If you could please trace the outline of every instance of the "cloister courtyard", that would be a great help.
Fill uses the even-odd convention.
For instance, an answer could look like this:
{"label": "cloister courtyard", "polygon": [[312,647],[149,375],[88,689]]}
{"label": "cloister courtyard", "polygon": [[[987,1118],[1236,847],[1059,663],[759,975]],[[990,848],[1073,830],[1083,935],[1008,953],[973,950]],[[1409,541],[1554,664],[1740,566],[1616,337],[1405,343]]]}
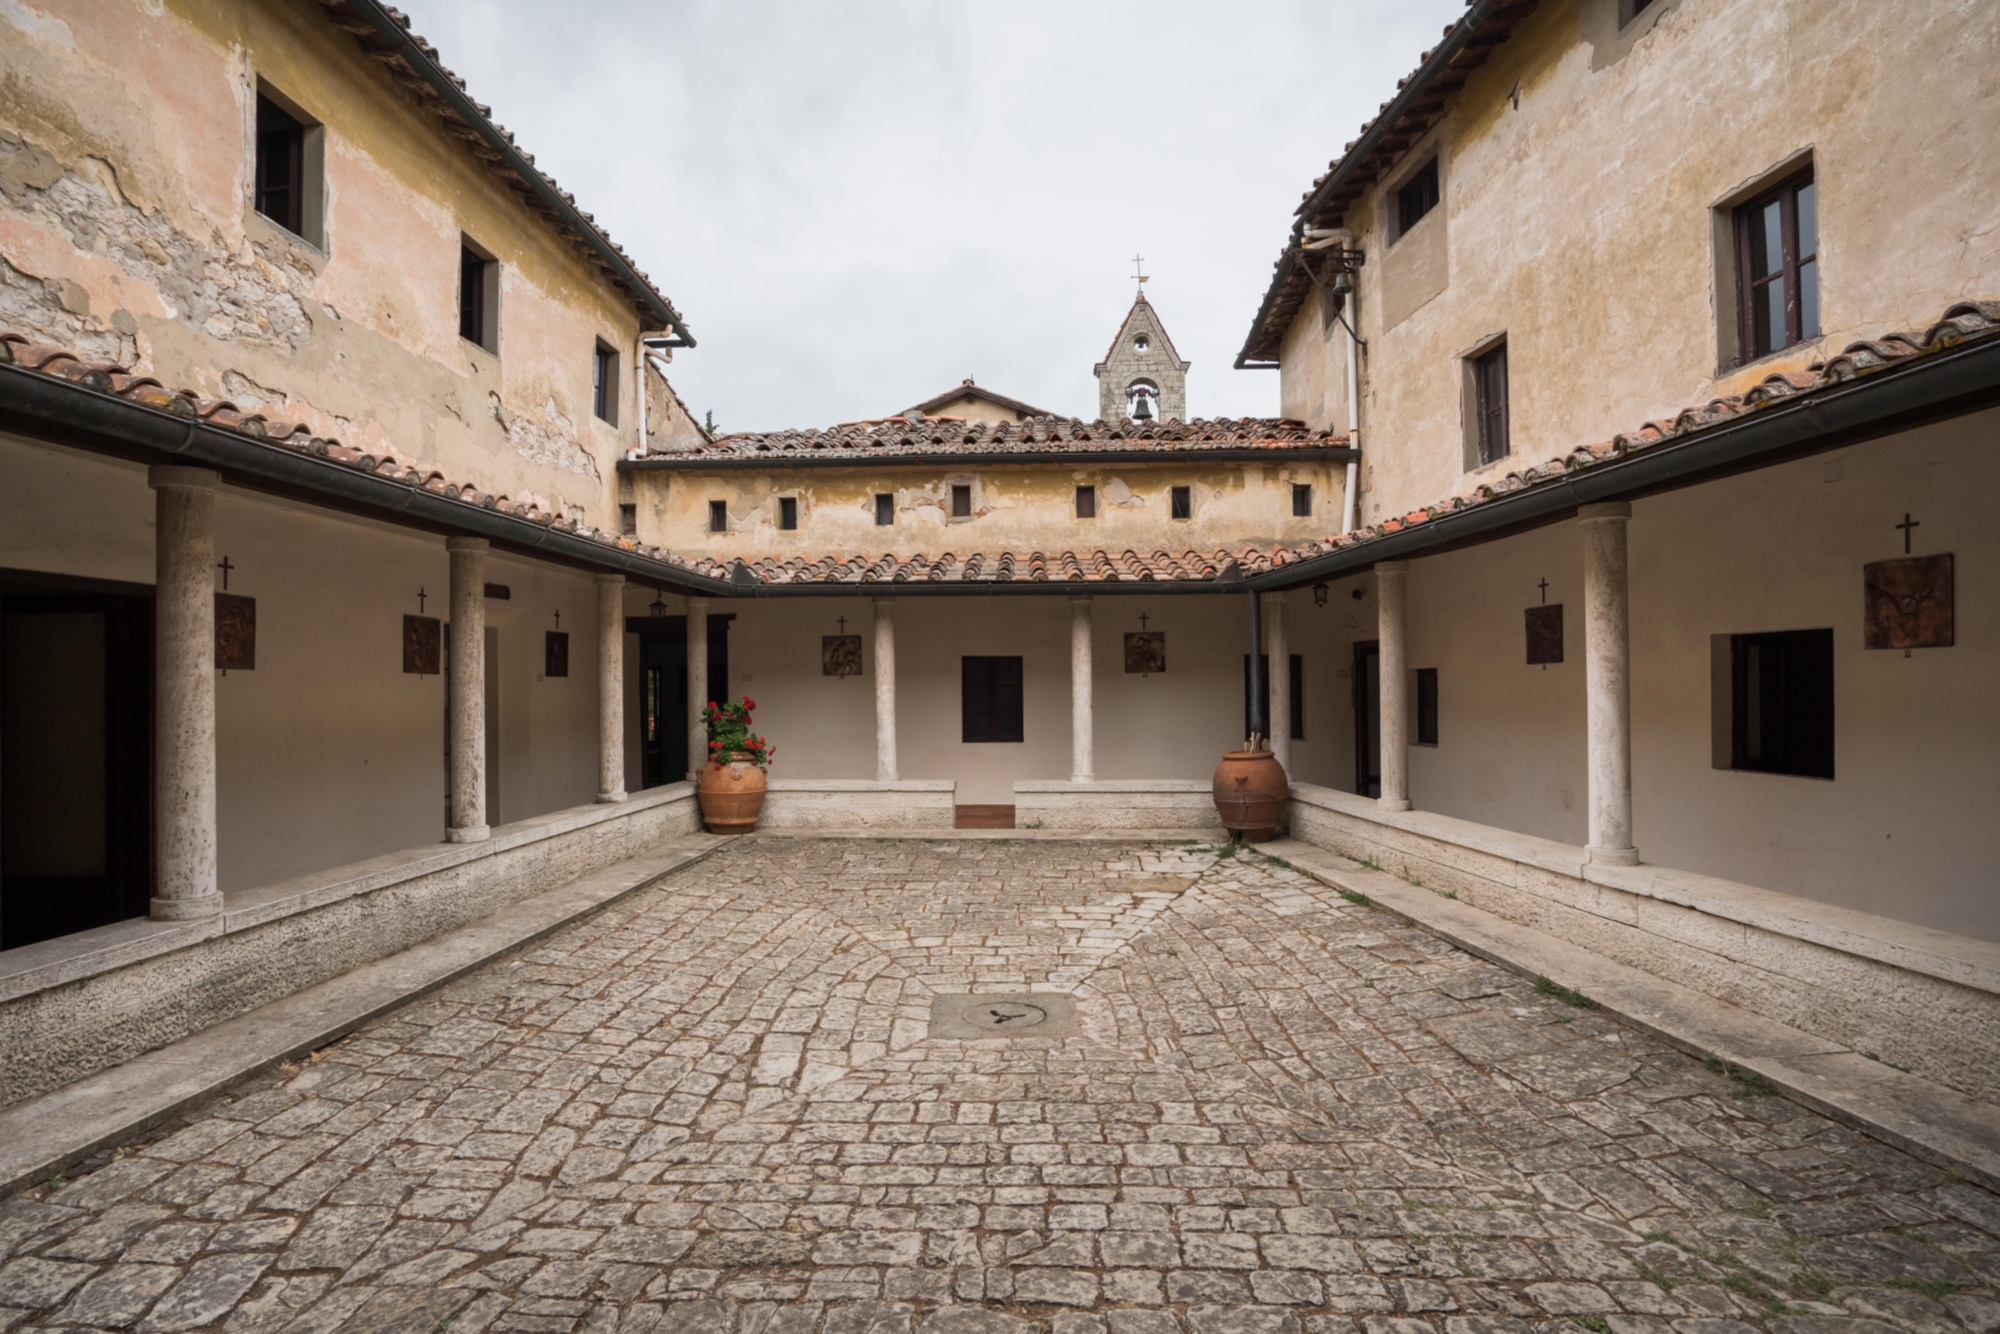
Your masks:
{"label": "cloister courtyard", "polygon": [[1268,854],[1204,844],[977,837],[910,839],[757,836],[726,843],[703,859],[324,1048],[237,1085],[0,1207],[0,1330],[701,1331],[706,1334],[1319,1332],[1493,1334],[1530,1329],[1692,1334],[2000,1329],[2000,1198],[1801,1106],[1749,1074],[1705,1065],[1565,990],[1504,970]]}

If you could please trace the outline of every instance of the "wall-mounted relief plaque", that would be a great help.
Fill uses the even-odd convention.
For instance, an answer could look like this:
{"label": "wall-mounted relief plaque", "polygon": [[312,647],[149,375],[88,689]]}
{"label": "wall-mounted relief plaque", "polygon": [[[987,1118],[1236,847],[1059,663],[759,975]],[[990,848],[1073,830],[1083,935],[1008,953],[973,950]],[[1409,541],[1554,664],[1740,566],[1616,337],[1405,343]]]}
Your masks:
{"label": "wall-mounted relief plaque", "polygon": [[1525,614],[1526,634],[1526,660],[1528,665],[1560,664],[1564,661],[1563,608],[1561,604],[1528,607]]}
{"label": "wall-mounted relief plaque", "polygon": [[1920,647],[1949,647],[1954,645],[1954,581],[1953,554],[1883,561],[1864,565],[1865,611],[1864,642],[1867,649],[1910,649]]}
{"label": "wall-mounted relief plaque", "polygon": [[255,666],[256,610],[255,599],[244,595],[217,593],[215,597],[215,667],[222,670],[253,670]]}
{"label": "wall-mounted relief plaque", "polygon": [[403,672],[424,675],[437,675],[441,673],[441,621],[437,618],[406,614],[403,618]]}
{"label": "wall-mounted relief plaque", "polygon": [[1125,651],[1125,673],[1147,675],[1166,671],[1164,643],[1164,632],[1127,632],[1124,637]]}
{"label": "wall-mounted relief plaque", "polygon": [[545,662],[544,675],[548,678],[564,678],[568,677],[569,651],[569,635],[566,631],[545,631]]}
{"label": "wall-mounted relief plaque", "polygon": [[822,636],[822,665],[823,675],[838,677],[860,676],[863,670],[862,638],[858,635]]}

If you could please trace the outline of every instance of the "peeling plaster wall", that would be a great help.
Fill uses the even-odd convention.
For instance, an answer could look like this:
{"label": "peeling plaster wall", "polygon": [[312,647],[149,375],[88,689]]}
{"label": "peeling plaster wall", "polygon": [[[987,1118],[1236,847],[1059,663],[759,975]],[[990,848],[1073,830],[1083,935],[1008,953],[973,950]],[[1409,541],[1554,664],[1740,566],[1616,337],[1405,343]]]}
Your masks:
{"label": "peeling plaster wall", "polygon": [[[1134,465],[1006,466],[946,470],[938,468],[832,468],[708,473],[658,470],[635,472],[641,539],[681,553],[721,558],[893,552],[924,555],[1078,550],[1207,551],[1310,541],[1338,526],[1342,466],[1316,462],[1199,465],[1145,461]],[[1074,488],[1087,484],[1097,487],[1097,518],[1077,519],[1074,513]],[[973,518],[950,518],[952,484],[973,485]],[[777,497],[799,498],[799,527],[791,532],[777,528]],[[1170,492],[1178,484],[1192,487],[1192,518],[1170,519]],[[1292,484],[1314,486],[1314,513],[1303,518],[1292,515]],[[708,532],[708,505],[716,499],[728,503],[730,529],[721,535]],[[873,498],[881,492],[896,495],[896,523],[877,527]]]}
{"label": "peeling plaster wall", "polygon": [[[6,55],[0,84],[0,323],[39,339],[144,369],[162,380],[379,451],[392,451],[499,494],[540,496],[551,508],[615,529],[613,462],[637,439],[631,389],[614,428],[590,412],[594,340],[621,349],[620,385],[629,386],[639,316],[626,298],[390,82],[384,70],[313,7],[263,0],[221,0],[150,8],[119,0],[25,0],[0,10]],[[294,237],[250,208],[256,89],[261,78],[324,125],[324,246]],[[462,234],[496,256],[501,266],[498,355],[458,338],[458,263]]]}
{"label": "peeling plaster wall", "polygon": [[[1614,0],[1564,0],[1542,5],[1452,99],[1442,126],[1391,167],[1346,217],[1369,257],[1359,276],[1366,364],[1363,524],[1461,493],[1491,475],[1546,459],[1830,354],[1859,337],[1929,323],[1956,299],[2000,296],[2000,153],[2000,28],[1986,4],[1827,5],[1814,0],[1657,0],[1621,34]],[[1747,366],[1721,371],[1721,324],[1734,321],[1734,274],[1717,244],[1717,207],[1806,149],[1811,151],[1818,183],[1823,337]],[[1464,455],[1462,358],[1494,334],[1508,337],[1513,457],[1468,475]],[[1282,403],[1317,427],[1346,424],[1333,396],[1344,351],[1310,300],[1297,316],[1282,353]],[[1384,233],[1385,200],[1435,148],[1441,153],[1442,205],[1394,245]],[[1413,285],[1415,250],[1442,241],[1445,282]]]}

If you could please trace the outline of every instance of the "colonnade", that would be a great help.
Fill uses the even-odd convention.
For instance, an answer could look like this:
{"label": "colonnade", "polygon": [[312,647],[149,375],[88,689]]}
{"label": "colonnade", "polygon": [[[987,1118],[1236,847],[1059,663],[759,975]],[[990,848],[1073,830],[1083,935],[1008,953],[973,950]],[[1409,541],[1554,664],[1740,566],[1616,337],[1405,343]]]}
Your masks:
{"label": "colonnade", "polygon": [[[212,469],[160,464],[147,472],[156,508],[154,818],[156,849],[150,916],[157,920],[191,920],[217,916],[223,908],[217,873],[217,766],[215,688],[215,504],[221,477]],[[489,542],[481,537],[453,536],[446,539],[450,573],[448,770],[450,787],[446,841],[467,844],[492,837],[486,803],[485,578]],[[599,802],[624,801],[624,576],[596,575],[599,660]],[[705,619],[690,615],[690,642],[701,625],[705,666]]]}

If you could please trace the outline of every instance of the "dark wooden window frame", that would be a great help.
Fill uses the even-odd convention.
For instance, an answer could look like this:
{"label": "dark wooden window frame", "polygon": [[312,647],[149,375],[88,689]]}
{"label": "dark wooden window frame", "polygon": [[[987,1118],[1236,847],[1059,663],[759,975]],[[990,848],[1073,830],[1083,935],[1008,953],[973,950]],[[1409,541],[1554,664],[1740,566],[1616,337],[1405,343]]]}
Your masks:
{"label": "dark wooden window frame", "polygon": [[728,529],[728,520],[727,501],[711,500],[708,505],[708,532],[713,533],[726,533]]}
{"label": "dark wooden window frame", "polygon": [[966,743],[1015,743],[1024,742],[1023,660],[1020,656],[966,655],[961,660],[962,712],[961,740]]}
{"label": "dark wooden window frame", "polygon": [[892,526],[895,519],[895,498],[893,493],[877,493],[874,498],[874,521],[876,526]]}
{"label": "dark wooden window frame", "polygon": [[1438,207],[1441,202],[1441,187],[1438,155],[1434,153],[1428,161],[1397,187],[1395,198],[1396,227],[1394,240],[1406,235],[1416,224]]}
{"label": "dark wooden window frame", "polygon": [[616,349],[600,339],[594,344],[592,389],[594,415],[609,424],[616,426],[619,389],[618,381],[619,355]]}
{"label": "dark wooden window frame", "polygon": [[[1751,362],[1819,336],[1819,273],[1817,249],[1817,196],[1815,171],[1810,165],[1732,209],[1737,289],[1737,340],[1739,364]],[[1779,207],[1780,253],[1778,267],[1759,273],[1756,266],[1757,220],[1773,203]],[[1771,329],[1767,338],[1759,338],[1758,321],[1764,297],[1773,283],[1780,284],[1785,329]],[[1811,237],[1801,237],[1800,210],[1801,191],[1808,191]],[[1802,241],[1810,241],[1811,250],[1802,250]]]}
{"label": "dark wooden window frame", "polygon": [[1291,488],[1292,504],[1291,510],[1293,517],[1308,517],[1312,516],[1313,487],[1309,484],[1294,483]]}
{"label": "dark wooden window frame", "polygon": [[459,277],[459,330],[461,338],[491,352],[498,352],[497,260],[466,238],[462,237]]}
{"label": "dark wooden window frame", "polygon": [[793,531],[798,528],[798,499],[791,495],[777,498],[777,525],[780,530]]}
{"label": "dark wooden window frame", "polygon": [[256,104],[256,141],[253,204],[257,212],[292,234],[305,240],[305,139],[308,126],[274,99],[259,91]]}
{"label": "dark wooden window frame", "polygon": [[1192,518],[1192,490],[1190,486],[1175,486],[1170,488],[1170,518],[1178,520],[1186,520]]}
{"label": "dark wooden window frame", "polygon": [[951,500],[951,519],[968,519],[973,517],[972,485],[966,483],[951,484],[950,494]]}
{"label": "dark wooden window frame", "polygon": [[1080,485],[1075,488],[1075,499],[1074,508],[1075,516],[1080,519],[1094,519],[1097,515],[1097,500],[1095,485]]}
{"label": "dark wooden window frame", "polygon": [[1486,466],[1508,457],[1511,453],[1510,396],[1507,341],[1502,339],[1470,359],[1474,420],[1474,452],[1477,466]]}

